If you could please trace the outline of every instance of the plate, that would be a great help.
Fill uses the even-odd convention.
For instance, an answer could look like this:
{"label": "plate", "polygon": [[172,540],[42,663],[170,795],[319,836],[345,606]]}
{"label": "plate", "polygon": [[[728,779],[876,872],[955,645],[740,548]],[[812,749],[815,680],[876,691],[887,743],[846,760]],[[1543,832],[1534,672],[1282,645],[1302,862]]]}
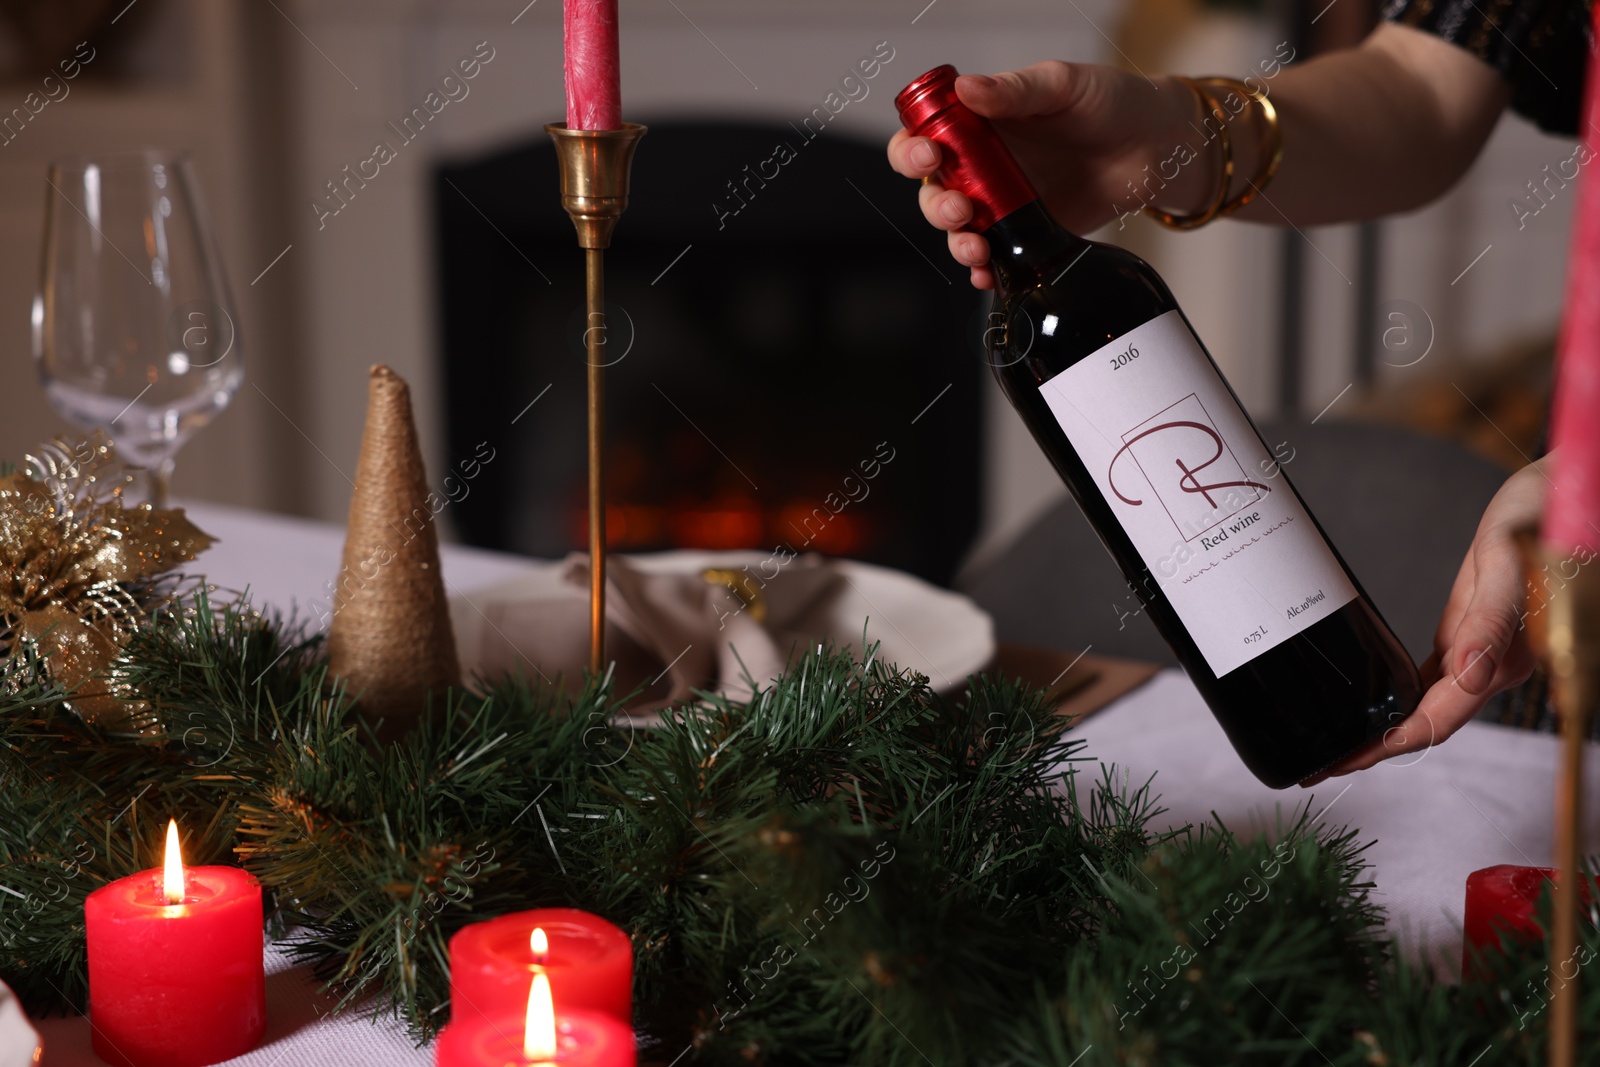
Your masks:
{"label": "plate", "polygon": [[[864,642],[879,643],[879,657],[888,664],[925,674],[935,689],[946,692],[961,689],[967,676],[981,670],[994,656],[993,620],[969,598],[896,570],[857,561],[840,559],[822,562],[843,579],[824,612],[825,623],[814,632],[781,635],[850,649],[859,656]],[[551,562],[530,566],[522,575],[451,598],[451,613],[464,672],[485,661],[505,660],[506,645],[519,651],[524,661],[549,662],[540,650],[518,650],[516,627],[505,624],[512,604],[569,608],[587,603],[587,592],[562,579],[563,563]],[[626,556],[632,567],[647,574],[696,575],[708,568],[749,568],[751,573],[765,573],[761,565],[771,566],[772,555],[760,552],[676,551]],[[588,639],[585,634],[570,636],[569,642]]]}

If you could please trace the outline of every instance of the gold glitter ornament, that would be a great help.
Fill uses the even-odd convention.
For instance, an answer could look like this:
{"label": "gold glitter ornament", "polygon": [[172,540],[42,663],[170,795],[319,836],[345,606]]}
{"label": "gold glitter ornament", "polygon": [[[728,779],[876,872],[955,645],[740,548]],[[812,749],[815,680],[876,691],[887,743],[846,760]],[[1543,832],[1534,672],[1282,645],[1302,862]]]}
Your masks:
{"label": "gold glitter ornament", "polygon": [[176,602],[183,582],[173,569],[193,559],[215,541],[188,521],[181,509],[157,509],[148,504],[125,507],[122,500],[132,476],[111,458],[110,445],[99,435],[83,443],[56,442],[27,457],[26,469],[0,476],[0,657],[10,658],[22,642],[38,650],[51,679],[71,694],[72,707],[89,722],[105,728],[128,728],[148,708],[113,678],[111,668],[130,637],[162,609]]}
{"label": "gold glitter ornament", "polygon": [[434,518],[446,501],[429,488],[413,416],[408,384],[385,365],[375,365],[369,370],[368,405],[327,646],[330,674],[345,681],[368,717],[385,720],[380,736],[397,739],[414,723],[433,697],[460,683],[460,671],[442,575]]}

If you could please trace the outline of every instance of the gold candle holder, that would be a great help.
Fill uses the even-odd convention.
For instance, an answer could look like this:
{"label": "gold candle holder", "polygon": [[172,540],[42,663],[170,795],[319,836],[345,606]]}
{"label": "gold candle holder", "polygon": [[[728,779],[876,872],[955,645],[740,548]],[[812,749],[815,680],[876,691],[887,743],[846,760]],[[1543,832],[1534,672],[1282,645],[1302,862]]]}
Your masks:
{"label": "gold candle holder", "polygon": [[606,331],[603,250],[608,247],[617,221],[627,206],[632,159],[638,142],[648,129],[640,124],[624,124],[619,130],[569,130],[563,122],[544,126],[554,141],[559,161],[562,205],[574,222],[580,248],[585,249],[587,325],[585,333],[587,364],[589,507],[589,549],[591,580],[591,615],[590,670],[598,677],[605,665],[604,640],[606,566],[604,444],[604,379]]}
{"label": "gold candle holder", "polygon": [[[1565,964],[1574,958],[1578,946],[1581,899],[1582,859],[1585,744],[1600,691],[1600,569],[1583,563],[1570,580],[1561,578],[1575,561],[1573,555],[1539,543],[1533,530],[1519,532],[1530,590],[1548,590],[1542,603],[1528,603],[1527,623],[1529,643],[1549,672],[1552,699],[1560,719],[1562,745],[1554,808],[1555,866],[1559,872],[1548,948],[1551,973],[1565,975]],[[1575,1067],[1578,1063],[1579,1006],[1579,974],[1551,990],[1549,1062],[1552,1067]],[[1553,573],[1561,584],[1552,586],[1545,578]]]}

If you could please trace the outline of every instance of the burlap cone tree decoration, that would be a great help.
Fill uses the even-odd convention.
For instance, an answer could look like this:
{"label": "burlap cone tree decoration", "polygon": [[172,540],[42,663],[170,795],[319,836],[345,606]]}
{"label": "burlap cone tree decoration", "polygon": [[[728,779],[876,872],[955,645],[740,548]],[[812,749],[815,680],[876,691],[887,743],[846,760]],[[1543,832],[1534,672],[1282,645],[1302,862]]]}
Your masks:
{"label": "burlap cone tree decoration", "polygon": [[346,680],[366,715],[400,725],[423,711],[429,696],[459,683],[459,666],[443,583],[430,491],[417,438],[407,383],[386,366],[376,365],[370,371],[368,407],[328,642],[331,673]]}

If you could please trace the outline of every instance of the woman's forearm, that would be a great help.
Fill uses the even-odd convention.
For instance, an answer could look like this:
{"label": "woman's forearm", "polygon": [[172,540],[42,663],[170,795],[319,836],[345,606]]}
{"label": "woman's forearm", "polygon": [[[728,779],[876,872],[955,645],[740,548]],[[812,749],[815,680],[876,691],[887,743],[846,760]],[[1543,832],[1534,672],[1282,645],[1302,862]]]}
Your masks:
{"label": "woman's forearm", "polygon": [[[1267,84],[1270,99],[1277,108],[1283,139],[1283,162],[1275,178],[1236,217],[1255,221],[1306,226],[1368,219],[1416,208],[1441,195],[1466,172],[1488,137],[1509,96],[1509,88],[1491,68],[1463,50],[1427,33],[1384,23],[1360,46],[1288,67]],[[1168,188],[1160,207],[1190,212],[1204,207],[1216,190],[1218,146],[1212,139]],[[1228,123],[1235,164],[1234,194],[1248,187],[1249,180],[1260,172],[1266,127],[1254,103]],[[1197,100],[1187,127],[1189,144],[1200,142],[1192,119],[1201,112]]]}

